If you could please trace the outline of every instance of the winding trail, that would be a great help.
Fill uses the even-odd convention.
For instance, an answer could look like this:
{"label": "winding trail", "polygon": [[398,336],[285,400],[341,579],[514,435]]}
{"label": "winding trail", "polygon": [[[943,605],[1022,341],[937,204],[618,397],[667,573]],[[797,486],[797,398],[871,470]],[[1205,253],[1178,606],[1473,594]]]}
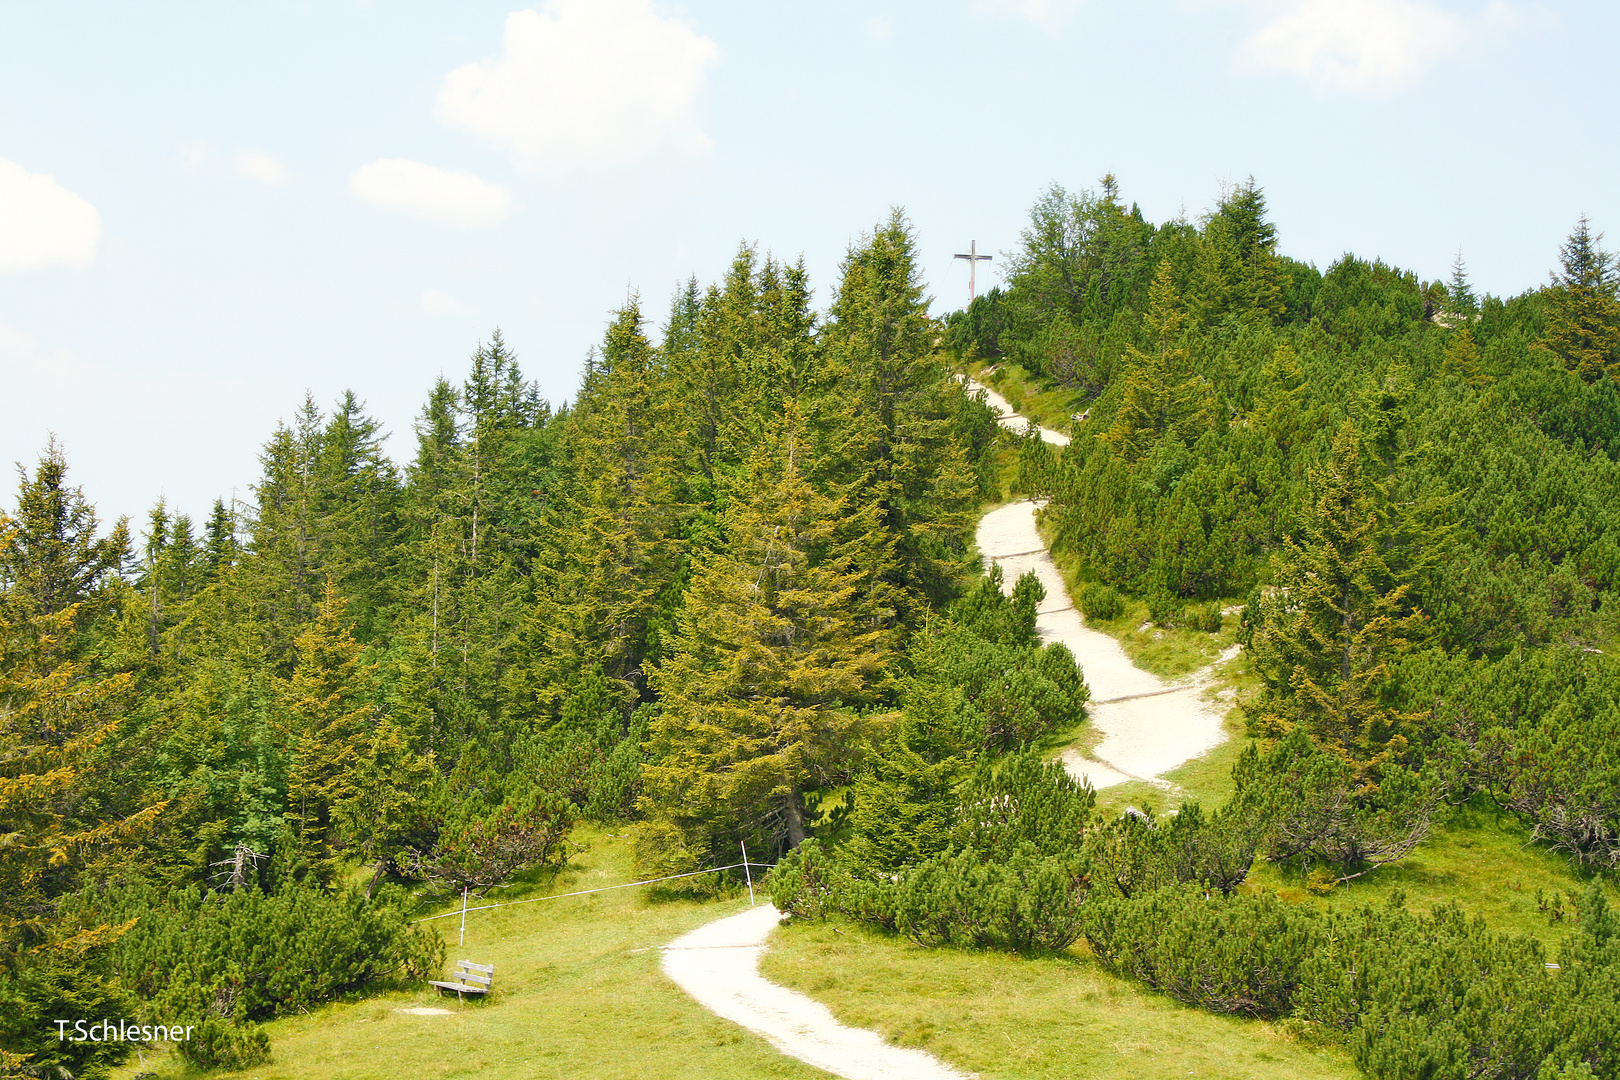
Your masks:
{"label": "winding trail", "polygon": [[[1105,736],[1089,757],[1072,748],[1062,756],[1067,771],[1099,788],[1137,779],[1169,786],[1157,776],[1215,747],[1224,739],[1219,708],[1204,699],[1212,668],[1205,668],[1186,681],[1172,685],[1133,665],[1116,639],[1086,627],[1036,529],[1036,502],[1024,501],[991,510],[980,522],[976,538],[984,560],[1004,567],[1004,587],[1010,592],[1019,575],[1033,569],[1047,593],[1036,620],[1043,641],[1061,641],[1073,652],[1091,689],[1090,720]],[[969,1076],[923,1051],[890,1045],[877,1032],[845,1026],[814,999],[765,980],[757,968],[770,933],[781,919],[778,910],[768,902],[700,927],[662,948],[663,971],[710,1011],[764,1037],[780,1051],[847,1080],[971,1080]],[[1032,425],[996,393],[967,378],[969,390],[984,392],[1001,425],[1022,435]],[[1061,446],[1070,441],[1062,433],[1039,427],[1042,440]]]}
{"label": "winding trail", "polygon": [[[985,561],[1003,566],[1004,589],[1010,593],[1020,574],[1033,570],[1047,595],[1036,621],[1041,640],[1066,644],[1079,663],[1092,695],[1088,710],[1091,726],[1104,736],[1088,755],[1072,747],[1061,756],[1068,772],[1100,789],[1135,779],[1170,787],[1158,776],[1217,747],[1226,738],[1223,728],[1224,705],[1206,699],[1214,664],[1173,685],[1134,665],[1114,638],[1085,626],[1036,527],[1036,502],[1022,501],[991,510],[980,522],[975,541]],[[1013,411],[1004,398],[971,379],[963,379],[971,391],[982,391],[1002,426],[1022,434],[1033,423]],[[1061,433],[1042,427],[1039,436],[1048,443],[1065,446],[1070,440]],[[1236,646],[1217,660],[1218,664],[1236,655]]]}

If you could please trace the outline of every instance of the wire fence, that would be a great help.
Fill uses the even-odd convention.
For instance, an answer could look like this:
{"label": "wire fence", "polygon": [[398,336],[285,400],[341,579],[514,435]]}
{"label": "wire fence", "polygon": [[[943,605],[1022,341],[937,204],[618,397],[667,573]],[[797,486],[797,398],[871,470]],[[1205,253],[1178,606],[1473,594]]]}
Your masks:
{"label": "wire fence", "polygon": [[512,901],[500,902],[472,907],[467,906],[468,891],[464,886],[462,907],[451,911],[410,920],[408,925],[457,916],[461,918],[461,944],[465,944],[465,919],[467,914],[490,909],[593,894],[743,868],[748,881],[750,904],[755,903],[751,873],[752,868],[770,869],[773,865],[747,861],[744,848],[745,861],[734,864],[633,882]]}

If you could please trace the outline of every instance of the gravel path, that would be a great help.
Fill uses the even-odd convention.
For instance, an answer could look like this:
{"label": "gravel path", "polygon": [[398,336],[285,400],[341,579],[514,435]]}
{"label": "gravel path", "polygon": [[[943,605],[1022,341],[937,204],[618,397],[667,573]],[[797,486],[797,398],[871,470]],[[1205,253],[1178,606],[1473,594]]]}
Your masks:
{"label": "gravel path", "polygon": [[[996,413],[997,423],[1019,435],[1025,434],[1033,422],[1015,412],[1007,401],[994,390],[965,375],[960,375],[956,377],[965,384],[970,392],[982,392],[992,410]],[[1067,445],[1070,441],[1069,437],[1052,429],[1039,428],[1042,440],[1053,445]]]}
{"label": "gravel path", "polygon": [[[1100,789],[1136,778],[1168,787],[1159,775],[1213,749],[1226,739],[1222,724],[1225,706],[1207,699],[1211,667],[1174,686],[1133,665],[1116,639],[1086,627],[1036,529],[1036,502],[1023,501],[994,509],[981,520],[975,540],[985,561],[1003,566],[1005,588],[1009,593],[1020,575],[1033,569],[1047,593],[1036,623],[1043,641],[1062,641],[1076,656],[1091,692],[1090,723],[1105,738],[1086,755],[1072,748],[1062,758],[1069,772]],[[1022,433],[1031,422],[1014,412],[1004,399],[972,379],[964,379],[970,390],[983,391],[1003,427]],[[1041,439],[1056,446],[1069,443],[1066,435],[1041,427]],[[1235,656],[1235,647],[1220,658],[1222,662]]]}
{"label": "gravel path", "polygon": [[781,919],[773,905],[763,904],[694,930],[663,948],[663,968],[668,976],[712,1012],[764,1037],[781,1052],[848,1080],[968,1080],[970,1075],[951,1068],[925,1052],[889,1045],[876,1032],[844,1026],[821,1004],[804,995],[769,982],[757,972],[768,935]]}

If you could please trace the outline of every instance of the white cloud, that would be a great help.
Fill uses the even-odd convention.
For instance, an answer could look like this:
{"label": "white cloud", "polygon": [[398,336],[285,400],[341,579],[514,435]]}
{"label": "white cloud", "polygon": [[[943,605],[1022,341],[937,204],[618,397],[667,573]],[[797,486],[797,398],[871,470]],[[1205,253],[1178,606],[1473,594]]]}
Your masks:
{"label": "white cloud", "polygon": [[240,176],[271,186],[280,186],[288,181],[288,171],[280,161],[262,152],[244,150],[237,152],[234,158],[234,171]]}
{"label": "white cloud", "polygon": [[41,349],[34,335],[0,322],[0,382],[8,391],[0,401],[0,413],[26,419],[61,415],[70,402],[72,417],[166,419],[193,419],[200,413],[215,414],[243,406],[247,396],[240,380],[225,381],[173,372],[122,372],[83,361],[69,349]]}
{"label": "white cloud", "polygon": [[[1419,77],[1429,63],[1455,46],[1463,28],[1460,18],[1412,0],[1293,0],[1243,44],[1243,56],[1250,64],[1297,74],[1322,90],[1377,94],[1389,92]],[[1489,19],[1500,19],[1504,5],[1492,4]]]}
{"label": "white cloud", "polygon": [[1070,15],[1078,5],[1078,0],[980,0],[979,6],[986,10],[1017,15],[1048,29],[1053,29]]}
{"label": "white cloud", "polygon": [[362,201],[434,222],[470,227],[482,227],[494,225],[508,216],[512,206],[509,194],[503,186],[490,183],[468,173],[447,171],[406,159],[379,159],[361,168],[350,177],[350,192]]}
{"label": "white cloud", "polygon": [[60,266],[72,269],[87,269],[93,262],[102,232],[100,215],[93,205],[58,184],[51,175],[31,173],[12,162],[0,158],[0,273],[12,273]]}
{"label": "white cloud", "polygon": [[430,314],[452,316],[469,314],[470,309],[459,300],[437,289],[429,287],[422,292],[420,299],[421,309]]}
{"label": "white cloud", "polygon": [[885,41],[892,37],[894,26],[893,21],[886,17],[877,16],[867,19],[865,25],[865,31],[870,38],[880,41]]}
{"label": "white cloud", "polygon": [[610,165],[635,161],[666,145],[700,154],[713,144],[697,125],[694,111],[708,69],[718,58],[718,45],[679,20],[658,16],[649,0],[549,0],[540,11],[521,10],[506,17],[502,55],[452,70],[442,82],[436,112],[443,122],[468,129],[511,152],[522,169]]}

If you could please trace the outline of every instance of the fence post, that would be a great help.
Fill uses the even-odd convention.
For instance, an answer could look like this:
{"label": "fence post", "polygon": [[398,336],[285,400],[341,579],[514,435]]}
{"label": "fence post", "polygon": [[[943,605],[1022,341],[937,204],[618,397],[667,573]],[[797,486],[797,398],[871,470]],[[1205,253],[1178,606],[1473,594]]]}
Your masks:
{"label": "fence post", "polygon": [[747,880],[751,906],[755,906],[755,900],[751,877],[751,869],[749,866],[745,841],[740,841],[746,880]]}
{"label": "fence post", "polygon": [[464,883],[463,898],[463,907],[461,912],[460,925],[460,936],[458,944],[464,947],[465,931],[465,918],[467,911],[467,897],[468,887]]}

